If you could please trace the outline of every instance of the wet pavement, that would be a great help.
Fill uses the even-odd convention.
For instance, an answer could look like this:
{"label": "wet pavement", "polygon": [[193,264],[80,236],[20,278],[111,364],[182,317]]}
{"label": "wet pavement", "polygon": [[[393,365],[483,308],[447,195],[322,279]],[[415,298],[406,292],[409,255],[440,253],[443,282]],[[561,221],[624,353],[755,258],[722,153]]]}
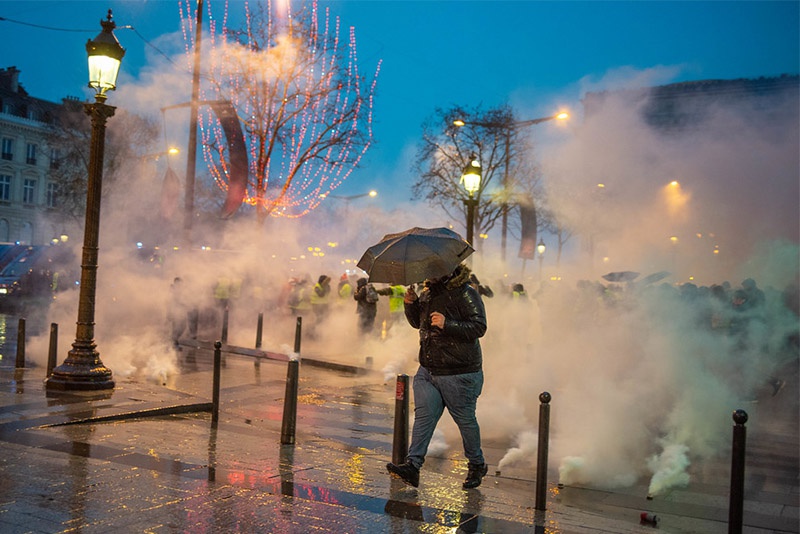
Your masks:
{"label": "wet pavement", "polygon": [[[280,445],[287,365],[279,359],[265,359],[257,366],[250,355],[227,354],[222,371],[219,422],[214,428],[207,408],[212,396],[212,350],[185,346],[180,357],[181,372],[160,383],[141,377],[118,377],[111,397],[96,399],[80,394],[45,395],[43,367],[13,370],[13,325],[5,329],[0,375],[0,533],[214,532],[359,533],[454,532],[535,533],[727,533],[730,457],[692,466],[690,485],[650,500],[646,499],[648,480],[617,490],[557,485],[557,465],[549,465],[547,512],[535,512],[536,473],[525,467],[495,471],[511,442],[483,442],[490,472],[479,489],[461,490],[467,468],[458,449],[426,461],[417,490],[387,475],[385,465],[392,457],[395,384],[372,370],[325,364],[325,354],[305,354],[300,372],[295,445]],[[795,371],[779,396],[766,398],[749,407],[743,532],[756,534],[800,532],[798,516],[800,452],[798,427],[798,377]],[[642,511],[658,515],[658,525],[640,523]],[[143,415],[184,411],[170,415]]]}

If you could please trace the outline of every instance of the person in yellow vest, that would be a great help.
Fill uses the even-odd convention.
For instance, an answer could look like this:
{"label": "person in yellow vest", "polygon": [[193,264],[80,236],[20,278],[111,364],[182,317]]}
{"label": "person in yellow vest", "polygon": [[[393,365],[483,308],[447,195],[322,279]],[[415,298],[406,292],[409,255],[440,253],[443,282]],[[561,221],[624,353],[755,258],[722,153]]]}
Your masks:
{"label": "person in yellow vest", "polygon": [[352,296],[353,288],[347,273],[341,275],[337,290],[338,290],[339,299],[339,303],[343,304],[349,301]]}
{"label": "person in yellow vest", "polygon": [[389,327],[401,321],[405,323],[405,316],[404,297],[406,290],[403,285],[393,285],[386,288],[383,288],[377,291],[379,295],[389,296]]}
{"label": "person in yellow vest", "polygon": [[231,279],[225,276],[218,278],[214,291],[214,298],[218,307],[222,310],[227,308],[231,294]]}
{"label": "person in yellow vest", "polygon": [[524,288],[523,284],[519,283],[515,283],[512,288],[512,296],[513,300],[518,301],[524,301],[528,299],[528,295]]}
{"label": "person in yellow vest", "polygon": [[324,320],[327,315],[329,308],[329,296],[331,292],[330,284],[331,280],[329,276],[322,274],[318,279],[310,295],[310,302],[314,317],[314,322],[310,327],[309,332],[312,336],[316,334],[316,329]]}
{"label": "person in yellow vest", "polygon": [[310,295],[308,280],[300,278],[293,287],[290,294],[288,303],[293,315],[298,316],[307,315],[307,312],[311,310]]}

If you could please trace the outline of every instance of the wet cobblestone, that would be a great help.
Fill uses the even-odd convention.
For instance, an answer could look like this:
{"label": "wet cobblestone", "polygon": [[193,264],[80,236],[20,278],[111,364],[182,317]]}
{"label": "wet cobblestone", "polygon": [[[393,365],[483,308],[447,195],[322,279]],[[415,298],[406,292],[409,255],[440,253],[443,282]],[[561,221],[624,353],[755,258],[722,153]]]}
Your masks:
{"label": "wet cobblestone", "polygon": [[[111,399],[93,401],[69,396],[59,400],[45,397],[42,369],[0,370],[0,532],[92,533],[125,532],[160,533],[186,532],[365,533],[417,532],[650,533],[654,527],[638,523],[639,512],[649,509],[661,516],[660,533],[727,533],[729,459],[723,458],[696,467],[691,486],[652,501],[645,500],[646,482],[619,491],[549,485],[548,511],[534,512],[535,474],[533,468],[515,467],[496,477],[494,467],[511,444],[487,441],[490,474],[479,489],[466,492],[460,489],[465,469],[459,451],[427,460],[420,489],[412,489],[386,475],[385,464],[391,458],[394,386],[371,374],[351,375],[318,368],[304,368],[300,385],[296,445],[279,445],[286,364],[264,361],[258,369],[247,358],[229,357],[223,370],[219,425],[212,429],[208,413],[184,414],[101,423],[49,426],[84,417],[111,415],[160,406],[208,402],[211,382],[210,354],[197,352],[192,366],[163,385],[140,378],[120,379]],[[744,531],[750,534],[798,533],[798,436],[795,428],[780,426],[770,429],[772,439],[750,443]],[[547,479],[558,480],[553,465]]]}

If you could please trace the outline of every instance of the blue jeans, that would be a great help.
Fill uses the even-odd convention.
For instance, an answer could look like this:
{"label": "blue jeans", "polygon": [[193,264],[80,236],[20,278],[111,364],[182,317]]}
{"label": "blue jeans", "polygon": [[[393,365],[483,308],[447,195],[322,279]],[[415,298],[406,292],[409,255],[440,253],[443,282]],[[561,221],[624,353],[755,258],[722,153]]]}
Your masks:
{"label": "blue jeans", "polygon": [[423,465],[428,447],[445,406],[460,430],[465,455],[470,464],[479,465],[485,463],[481,447],[480,428],[475,414],[477,400],[482,390],[484,378],[482,371],[456,375],[431,375],[426,368],[420,366],[413,380],[415,415],[409,452],[406,461],[418,469]]}

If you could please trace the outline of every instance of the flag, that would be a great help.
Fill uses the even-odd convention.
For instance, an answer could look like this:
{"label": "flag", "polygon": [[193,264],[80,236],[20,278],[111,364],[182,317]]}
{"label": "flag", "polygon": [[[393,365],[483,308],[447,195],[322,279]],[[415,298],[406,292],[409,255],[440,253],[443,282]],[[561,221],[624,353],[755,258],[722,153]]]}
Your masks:
{"label": "flag", "polygon": [[518,257],[525,259],[534,259],[537,248],[537,237],[538,225],[535,206],[532,201],[529,204],[519,205],[521,225],[521,236],[520,247]]}
{"label": "flag", "polygon": [[230,165],[227,196],[222,211],[222,217],[227,218],[233,216],[244,200],[248,178],[248,162],[247,151],[240,123],[235,109],[229,101],[220,100],[209,103],[217,117],[224,132],[227,141],[229,161]]}

